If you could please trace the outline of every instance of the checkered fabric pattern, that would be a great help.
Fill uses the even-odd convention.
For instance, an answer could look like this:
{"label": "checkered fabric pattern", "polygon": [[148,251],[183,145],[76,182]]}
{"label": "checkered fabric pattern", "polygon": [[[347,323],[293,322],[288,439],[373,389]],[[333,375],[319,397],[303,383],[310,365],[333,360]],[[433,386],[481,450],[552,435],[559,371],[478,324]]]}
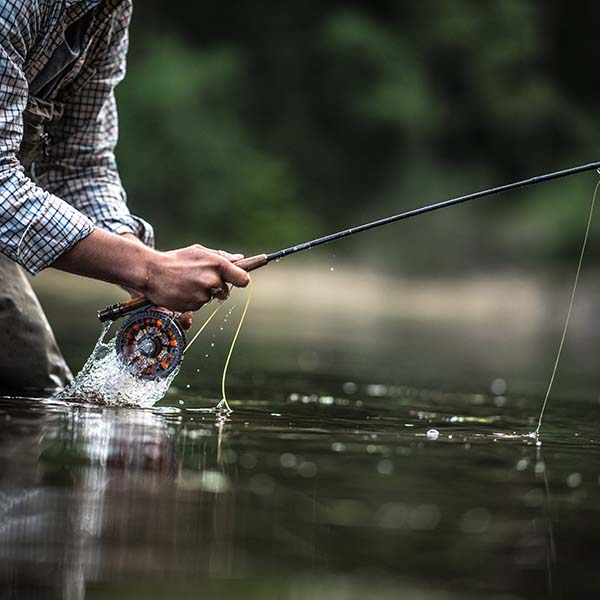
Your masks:
{"label": "checkered fabric pattern", "polygon": [[[153,229],[141,219],[130,214],[116,165],[114,153],[118,132],[114,89],[124,76],[129,24],[132,6],[131,0],[0,0],[0,251],[33,274],[48,266],[77,242],[89,235],[95,226],[117,233],[133,233],[149,245],[153,244]],[[50,99],[64,103],[64,116],[47,128],[51,142],[46,156],[34,164],[35,181],[26,174],[17,157],[23,134],[23,112],[27,105],[29,84],[43,68],[62,41],[64,29],[94,7],[98,10],[84,50]]]}

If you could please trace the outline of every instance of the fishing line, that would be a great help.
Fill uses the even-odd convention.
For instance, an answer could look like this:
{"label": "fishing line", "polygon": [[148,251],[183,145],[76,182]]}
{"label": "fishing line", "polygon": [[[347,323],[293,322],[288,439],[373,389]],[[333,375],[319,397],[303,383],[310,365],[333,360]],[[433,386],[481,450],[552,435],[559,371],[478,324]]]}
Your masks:
{"label": "fishing line", "polygon": [[598,181],[594,191],[590,207],[588,219],[579,259],[578,265],[572,290],[568,309],[560,343],[551,376],[540,413],[536,430],[534,435],[538,436],[540,431],[542,421],[548,400],[553,386],[566,336],[569,324],[581,270],[589,236],[594,210],[597,194],[600,187],[600,181]]}
{"label": "fishing line", "polygon": [[222,303],[219,303],[192,339],[187,345],[183,352],[187,352],[192,345],[217,313],[220,309],[222,307]]}
{"label": "fishing line", "polygon": [[223,371],[221,385],[222,399],[217,408],[229,411],[231,410],[226,399],[226,376],[231,357],[248,310],[252,295],[252,289],[253,283],[251,278],[249,278],[248,289],[248,294],[244,308],[229,350]]}
{"label": "fishing line", "polygon": [[[588,171],[600,169],[600,161],[538,176],[527,179],[435,203],[350,228],[267,254],[261,254],[237,261],[235,265],[247,271],[251,271],[264,266],[273,261],[278,262],[283,257],[328,243],[385,225],[425,214],[437,210],[508,191],[539,184]],[[98,311],[98,317],[102,322],[116,319],[143,308],[151,307],[152,302],[144,297],[137,297],[127,301],[109,306],[102,310]]]}

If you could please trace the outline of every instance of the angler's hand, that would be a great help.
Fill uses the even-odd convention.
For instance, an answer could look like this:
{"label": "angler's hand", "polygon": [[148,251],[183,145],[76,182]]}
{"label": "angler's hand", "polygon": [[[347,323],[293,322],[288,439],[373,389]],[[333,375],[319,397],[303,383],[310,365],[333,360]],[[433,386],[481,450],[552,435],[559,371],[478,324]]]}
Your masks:
{"label": "angler's hand", "polygon": [[[180,324],[181,326],[186,332],[190,330],[193,323],[193,313],[189,311],[182,313],[176,313],[176,319]],[[130,233],[123,233],[125,234],[120,234],[122,238],[128,239],[137,243],[144,245],[142,241],[136,236]],[[130,295],[133,298],[143,296],[140,292],[131,288],[123,287]],[[158,307],[162,309],[167,307]],[[239,255],[233,255],[232,257]]]}
{"label": "angler's hand", "polygon": [[250,281],[247,272],[235,266],[234,262],[241,259],[242,255],[213,250],[197,245],[164,253],[155,251],[132,239],[96,228],[91,233],[58,258],[51,266],[64,271],[113,283],[144,295],[154,304],[182,313],[197,310],[214,297],[219,297],[224,294],[228,284],[244,288]]}
{"label": "angler's hand", "polygon": [[140,291],[155,304],[177,311],[184,312],[197,310],[213,298],[226,298],[228,284],[244,288],[250,280],[247,272],[235,266],[235,261],[242,259],[244,255],[212,250],[199,245],[163,253],[156,253],[148,266],[146,285]]}

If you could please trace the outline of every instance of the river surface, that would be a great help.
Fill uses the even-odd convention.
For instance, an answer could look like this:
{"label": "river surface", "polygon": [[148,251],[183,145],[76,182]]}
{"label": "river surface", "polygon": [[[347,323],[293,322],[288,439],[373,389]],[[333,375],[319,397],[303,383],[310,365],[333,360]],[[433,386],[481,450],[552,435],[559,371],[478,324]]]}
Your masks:
{"label": "river surface", "polygon": [[[560,325],[534,328],[490,320],[448,322],[401,318],[363,320],[329,314],[324,318],[282,310],[278,316],[259,309],[244,331],[231,367],[227,395],[234,412],[225,418],[210,411],[219,399],[220,366],[235,324],[219,323],[190,353],[168,395],[153,409],[111,408],[46,399],[0,397],[0,599],[264,598],[299,599],[453,599],[598,598],[600,572],[596,571],[600,534],[600,462],[598,340],[592,328],[574,325],[540,439],[526,437],[534,428],[560,334]],[[80,362],[94,344],[92,327],[81,343]]]}

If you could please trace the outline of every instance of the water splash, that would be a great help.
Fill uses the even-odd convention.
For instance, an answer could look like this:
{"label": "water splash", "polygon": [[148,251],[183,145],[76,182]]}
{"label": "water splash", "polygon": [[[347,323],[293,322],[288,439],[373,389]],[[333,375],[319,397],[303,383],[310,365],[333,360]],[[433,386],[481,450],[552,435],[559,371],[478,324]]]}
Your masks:
{"label": "water splash", "polygon": [[[179,371],[180,365],[167,378],[154,380],[144,380],[137,377],[128,370],[118,357],[114,338],[104,341],[113,322],[108,322],[103,326],[97,342],[90,356],[71,384],[63,391],[56,395],[57,399],[86,402],[108,406],[128,406],[149,408],[163,398]],[[232,354],[250,303],[252,288],[252,280],[249,281],[247,300],[228,353],[222,376],[222,399],[214,409],[216,414],[227,416],[231,411],[226,398],[225,387],[227,371]],[[189,349],[219,310],[221,303],[213,311],[189,343],[184,352]],[[216,344],[211,341],[211,348]],[[233,306],[227,314],[231,314]]]}
{"label": "water splash", "polygon": [[97,342],[90,356],[71,384],[56,396],[59,399],[92,403],[108,406],[131,406],[147,408],[152,406],[165,395],[171,383],[179,371],[179,366],[166,378],[153,381],[140,379],[128,371],[118,357],[114,337],[105,342],[105,338],[113,322],[109,322],[104,325]]}

